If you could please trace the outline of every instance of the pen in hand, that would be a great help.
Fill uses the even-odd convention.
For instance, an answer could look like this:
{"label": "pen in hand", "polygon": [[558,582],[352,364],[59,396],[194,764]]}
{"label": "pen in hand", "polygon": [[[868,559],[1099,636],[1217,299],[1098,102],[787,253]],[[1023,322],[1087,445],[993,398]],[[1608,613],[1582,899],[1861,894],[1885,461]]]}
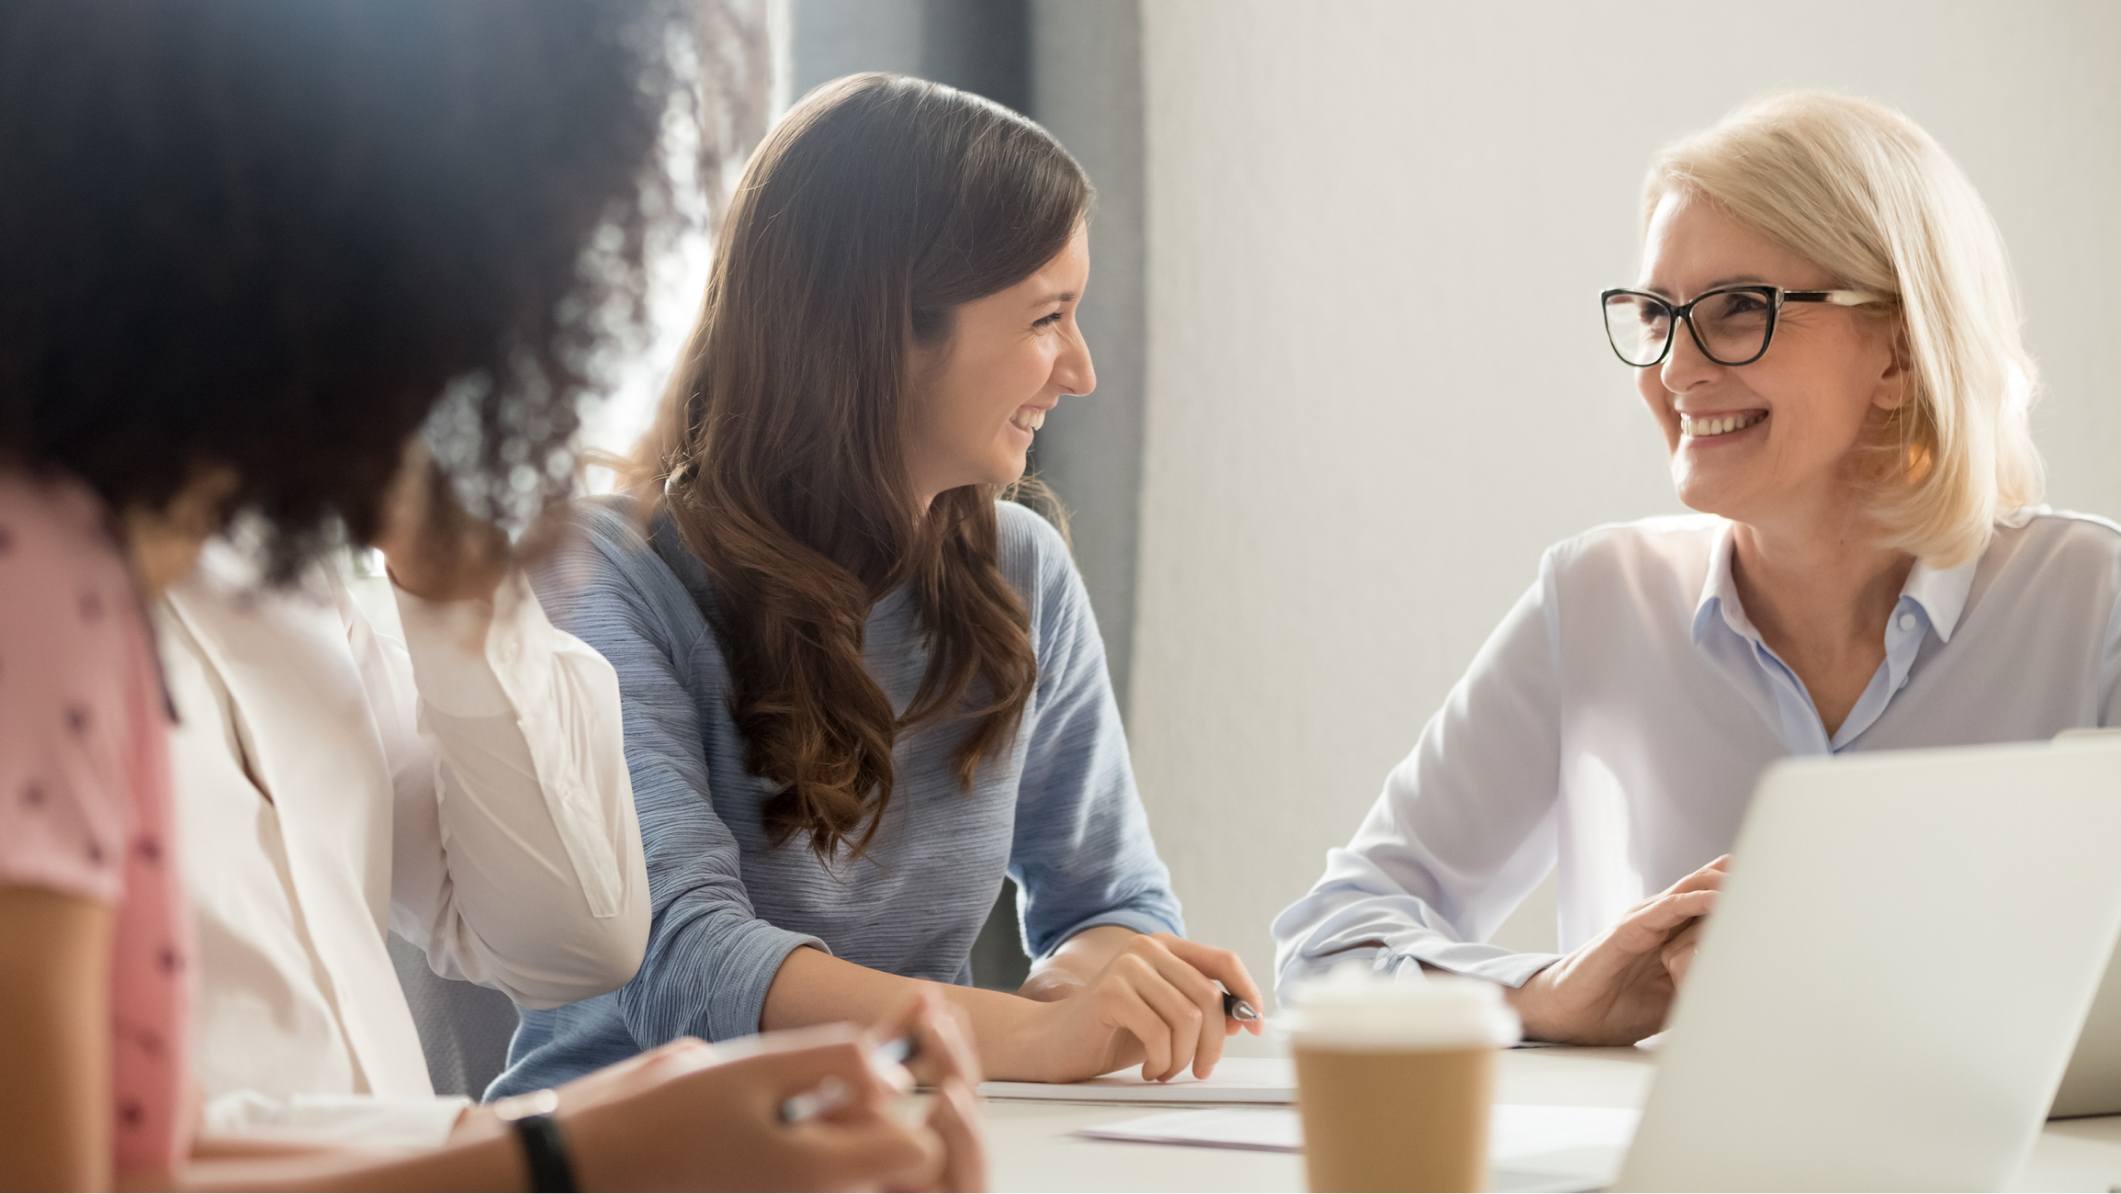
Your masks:
{"label": "pen in hand", "polygon": [[[778,1116],[783,1125],[795,1125],[828,1113],[844,1105],[850,1096],[845,1083],[835,1077],[828,1077],[814,1089],[786,1098],[779,1107]],[[918,1056],[918,1042],[911,1036],[903,1036],[885,1042],[877,1047],[872,1056],[878,1066],[906,1066]]]}
{"label": "pen in hand", "polygon": [[1225,1016],[1240,1023],[1256,1022],[1262,1019],[1261,1014],[1246,1001],[1231,993],[1224,991],[1222,998],[1223,1008]]}

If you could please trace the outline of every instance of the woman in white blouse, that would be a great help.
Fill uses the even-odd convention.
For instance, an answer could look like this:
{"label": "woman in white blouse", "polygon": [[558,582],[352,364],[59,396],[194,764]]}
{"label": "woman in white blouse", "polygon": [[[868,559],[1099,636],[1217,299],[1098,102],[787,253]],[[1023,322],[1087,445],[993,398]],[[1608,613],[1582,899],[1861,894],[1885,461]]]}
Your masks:
{"label": "woman in white blouse", "polygon": [[[2027,413],[2035,389],[2001,238],[1973,187],[1937,143],[1903,116],[1868,101],[1798,93],[1759,102],[1663,152],[1648,171],[1641,278],[1601,297],[1609,336],[1667,446],[1677,495],[1700,514],[1603,527],[1557,545],[1386,786],[1350,845],[1330,852],[1324,876],[1274,924],[1282,985],[1356,957],[1385,973],[1458,972],[1507,984],[1531,1037],[1581,1043],[1629,1043],[1658,1031],[1722,881],[1724,860],[1759,771],[1780,756],[2046,738],[2066,728],[2121,724],[2121,530],[2109,522],[2047,511]],[[1485,942],[1548,871],[1558,874],[1560,955],[1516,953]]]}
{"label": "woman in white blouse", "polygon": [[649,927],[647,880],[622,741],[616,676],[600,655],[550,624],[517,570],[493,567],[421,568],[420,535],[397,533],[388,542],[402,642],[373,627],[340,578],[320,569],[302,592],[265,591],[234,548],[217,544],[155,610],[167,681],[180,718],[170,744],[188,886],[198,926],[201,985],[194,1007],[195,1066],[205,1094],[204,1125],[212,1135],[306,1137],[406,1148],[439,1145],[467,1117],[468,1099],[435,1097],[410,1010],[385,947],[390,929],[424,950],[435,973],[494,987],[524,1006],[549,1007],[616,988],[637,970]]}
{"label": "woman in white blouse", "polygon": [[[203,1095],[202,1138],[412,1153],[489,1140],[505,1131],[509,1108],[435,1094],[407,1000],[385,947],[389,930],[422,948],[435,973],[496,988],[524,1007],[549,1007],[616,989],[635,974],[649,933],[648,883],[626,759],[616,673],[596,651],[554,627],[490,529],[426,517],[429,472],[418,454],[401,480],[381,542],[404,641],[379,633],[338,576],[320,568],[295,592],[263,588],[240,550],[216,543],[153,610],[169,694],[180,717],[169,742],[186,882],[198,933],[192,1062]],[[804,1136],[767,1117],[762,1128],[733,1107],[773,1104],[772,1090],[864,1081],[873,1063],[847,1030],[763,1037],[749,1058],[686,1041],[598,1071],[559,1089],[553,1103],[564,1112],[625,1100],[681,1123],[712,1123],[723,1141],[709,1169],[688,1158],[705,1129],[673,1134],[644,1121],[624,1171],[582,1172],[582,1181],[629,1186],[657,1173],[677,1185],[836,1187],[886,1181],[905,1132]],[[951,1090],[933,1121],[947,1143],[939,1179],[946,1185],[978,1185],[985,1162],[964,1079],[971,1049],[951,1012],[930,999],[898,1019]]]}

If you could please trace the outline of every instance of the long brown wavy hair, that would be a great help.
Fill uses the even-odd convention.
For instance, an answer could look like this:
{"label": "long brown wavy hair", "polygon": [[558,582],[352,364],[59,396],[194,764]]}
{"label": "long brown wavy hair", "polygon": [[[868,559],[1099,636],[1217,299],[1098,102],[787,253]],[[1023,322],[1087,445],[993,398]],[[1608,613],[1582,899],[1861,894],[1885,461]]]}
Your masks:
{"label": "long brown wavy hair", "polygon": [[[901,76],[863,73],[815,89],[776,126],[749,162],[724,224],[701,315],[631,476],[650,509],[659,502],[715,582],[707,609],[733,678],[732,713],[747,743],[747,768],[775,787],[764,816],[776,845],[803,833],[820,858],[868,847],[894,791],[893,745],[900,730],[939,717],[966,725],[953,758],[959,783],[969,789],[982,761],[1009,748],[1037,677],[1026,607],[999,570],[995,487],[969,486],[938,495],[924,512],[908,478],[903,445],[914,407],[913,347],[947,342],[954,307],[1013,286],[1058,255],[1089,210],[1093,190],[1078,163],[1043,128],[1002,106],[944,86]],[[866,620],[878,597],[909,584],[930,654],[920,688],[903,716],[864,666]]]}

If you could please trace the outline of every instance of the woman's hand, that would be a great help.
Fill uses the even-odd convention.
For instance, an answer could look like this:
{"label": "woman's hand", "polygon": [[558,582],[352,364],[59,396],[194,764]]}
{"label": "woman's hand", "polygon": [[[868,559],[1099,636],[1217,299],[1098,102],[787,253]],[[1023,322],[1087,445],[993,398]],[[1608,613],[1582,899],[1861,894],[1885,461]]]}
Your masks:
{"label": "woman's hand", "polygon": [[1675,988],[1682,985],[1698,951],[1698,942],[1705,919],[1697,918],[1673,936],[1660,952],[1660,958]]}
{"label": "woman's hand", "polygon": [[1605,933],[1538,973],[1514,994],[1513,1002],[1531,1039],[1582,1045],[1629,1045],[1662,1030],[1679,983],[1693,957],[1698,927],[1715,906],[1729,859],[1722,856],[1636,907]]}
{"label": "woman's hand", "polygon": [[[943,1094],[924,1121],[907,1121],[897,1107],[914,1080],[903,1068],[876,1062],[877,1034],[842,1026],[777,1033],[719,1046],[681,1040],[561,1088],[561,1121],[585,1189],[776,1189],[809,1190],[936,1189],[985,1181],[984,1148],[966,1080],[961,1039],[953,1040],[946,1014],[925,1001],[896,1023],[920,1041],[923,1064],[934,1066]],[[833,1090],[837,1103],[823,1115],[795,1124],[781,1122],[781,1105],[792,1096]]]}
{"label": "woman's hand", "polygon": [[937,1179],[929,1188],[942,1191],[978,1191],[988,1187],[987,1152],[983,1119],[976,1092],[981,1076],[967,1015],[934,990],[923,991],[904,1014],[877,1034],[880,1040],[911,1036],[918,1048],[911,1064],[914,1074],[934,1091],[925,1123],[942,1145],[944,1157]]}
{"label": "woman's hand", "polygon": [[1169,1081],[1191,1068],[1197,1077],[1207,1077],[1220,1059],[1226,1038],[1246,1026],[1259,1033],[1261,1024],[1242,1025],[1226,1017],[1222,1006],[1225,989],[1256,1008],[1265,1006],[1261,992],[1236,954],[1166,934],[1144,935],[1128,933],[1125,942],[1086,980],[1048,967],[1026,984],[1023,993],[1047,1004],[1034,1013],[1028,1045],[1035,1055],[1034,1070],[1049,1082],[1079,1081],[1138,1063],[1145,1081]]}

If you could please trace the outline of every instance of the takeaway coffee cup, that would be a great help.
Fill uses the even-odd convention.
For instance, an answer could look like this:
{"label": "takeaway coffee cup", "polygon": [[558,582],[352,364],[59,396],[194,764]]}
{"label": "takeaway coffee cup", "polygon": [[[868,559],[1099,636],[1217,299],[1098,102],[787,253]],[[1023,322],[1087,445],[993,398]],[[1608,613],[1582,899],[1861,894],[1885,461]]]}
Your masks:
{"label": "takeaway coffee cup", "polygon": [[1341,971],[1297,991],[1278,1021],[1295,1063],[1308,1183],[1313,1191],[1414,1191],[1481,1190],[1486,1184],[1488,1123],[1498,1052],[1519,1040],[1520,1023],[1496,984],[1443,976],[1389,979],[1364,970]]}

